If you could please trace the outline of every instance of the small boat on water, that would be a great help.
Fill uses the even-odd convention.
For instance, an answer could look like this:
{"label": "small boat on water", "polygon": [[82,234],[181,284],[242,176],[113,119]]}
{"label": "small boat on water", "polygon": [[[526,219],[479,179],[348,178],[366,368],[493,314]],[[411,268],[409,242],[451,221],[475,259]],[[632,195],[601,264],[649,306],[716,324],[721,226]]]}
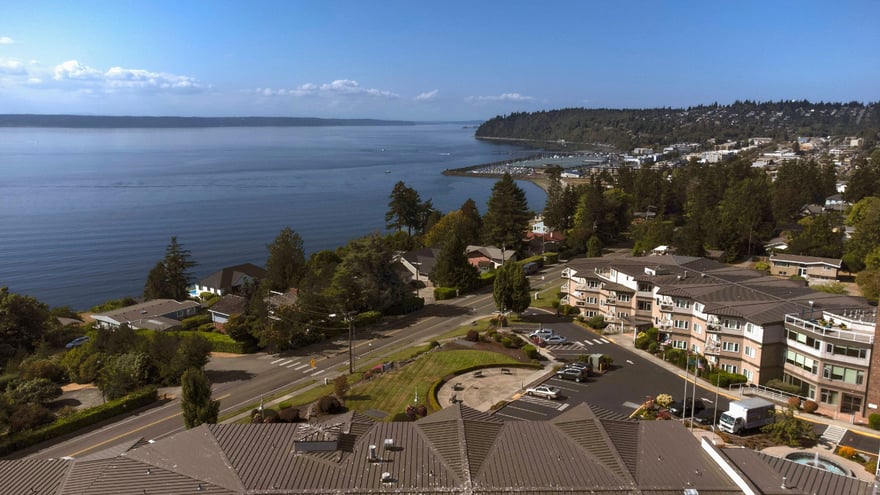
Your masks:
{"label": "small boat on water", "polygon": [[385,172],[385,174],[390,174],[391,172],[391,170],[390,169],[386,169]]}

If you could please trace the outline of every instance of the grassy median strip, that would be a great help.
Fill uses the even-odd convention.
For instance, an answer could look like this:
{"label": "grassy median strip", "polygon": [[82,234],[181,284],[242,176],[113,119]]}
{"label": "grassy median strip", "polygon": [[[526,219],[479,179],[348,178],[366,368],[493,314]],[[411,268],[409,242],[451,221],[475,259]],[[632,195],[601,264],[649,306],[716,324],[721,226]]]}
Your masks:
{"label": "grassy median strip", "polygon": [[345,398],[345,403],[348,408],[362,412],[369,410],[383,411],[388,414],[387,420],[393,419],[394,415],[404,412],[407,405],[415,404],[417,395],[419,404],[427,404],[426,394],[434,383],[459,370],[481,365],[517,363],[515,359],[499,353],[470,350],[457,350],[453,351],[437,351],[429,353],[398,369],[375,376],[370,381],[363,381],[352,387]]}

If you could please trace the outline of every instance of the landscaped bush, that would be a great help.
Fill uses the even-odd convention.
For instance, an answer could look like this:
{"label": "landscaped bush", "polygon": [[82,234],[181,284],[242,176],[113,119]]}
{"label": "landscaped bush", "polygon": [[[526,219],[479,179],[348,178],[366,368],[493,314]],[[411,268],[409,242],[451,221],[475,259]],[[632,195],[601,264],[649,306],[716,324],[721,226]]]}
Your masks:
{"label": "landscaped bush", "polygon": [[434,291],[435,300],[445,300],[452,299],[456,297],[458,292],[456,288],[444,287],[437,287]]}
{"label": "landscaped bush", "polygon": [[479,333],[477,330],[473,329],[469,329],[466,334],[465,339],[466,340],[472,342],[477,342],[479,339]]}
{"label": "landscaped bush", "polygon": [[671,395],[663,393],[656,396],[655,403],[661,407],[667,407],[674,401]]}
{"label": "landscaped bush", "polygon": [[801,404],[801,399],[798,397],[789,397],[787,401],[788,408],[789,407],[795,409],[799,409]]}
{"label": "landscaped bush", "polygon": [[318,402],[318,408],[322,413],[329,414],[336,414],[342,412],[342,408],[341,404],[337,398],[332,396],[327,395],[320,398]]}
{"label": "landscaped bush", "polygon": [[597,315],[592,317],[587,320],[587,325],[594,329],[603,329],[608,325],[604,320],[604,315]]}
{"label": "landscaped bush", "polygon": [[381,322],[382,317],[382,313],[378,311],[366,311],[356,315],[354,318],[354,325],[357,327],[361,327],[373,325]]}
{"label": "landscaped bush", "polygon": [[202,325],[207,323],[211,323],[211,316],[206,314],[202,315],[198,315],[186,318],[181,321],[181,325],[180,329],[185,331],[188,330],[194,330]]}
{"label": "landscaped bush", "polygon": [[764,261],[758,261],[754,266],[755,270],[762,271],[766,272],[770,270],[770,266],[768,262]]}
{"label": "landscaped bush", "polygon": [[24,360],[19,366],[19,378],[22,380],[29,380],[37,378],[43,378],[51,381],[55,383],[63,383],[65,376],[65,370],[57,361],[47,359]]}
{"label": "landscaped bush", "polygon": [[868,418],[869,422],[869,426],[873,429],[878,430],[880,430],[880,414],[876,413],[871,413]]}
{"label": "landscaped bush", "polygon": [[865,463],[865,470],[870,473],[872,474],[876,473],[877,467],[877,459],[873,459]]}
{"label": "landscaped bush", "polygon": [[847,446],[839,446],[836,453],[840,456],[846,459],[851,459],[855,456],[856,452],[854,448]]}
{"label": "landscaped bush", "polygon": [[660,346],[658,342],[651,342],[648,346],[648,352],[655,354],[659,351]]}
{"label": "landscaped bush", "polygon": [[535,346],[531,344],[527,344],[522,347],[522,350],[525,356],[530,359],[540,359],[540,354]]}
{"label": "landscaped bush", "polygon": [[544,253],[543,257],[544,265],[546,265],[558,263],[559,257],[558,253],[552,252],[547,252],[549,253]]}
{"label": "landscaped bush", "polygon": [[779,379],[772,379],[765,384],[767,387],[775,389],[794,394],[801,394],[801,387],[792,384],[786,383]]}
{"label": "landscaped bush", "polygon": [[818,405],[815,401],[809,400],[805,401],[804,401],[802,406],[804,411],[808,413],[813,413],[818,409]]}

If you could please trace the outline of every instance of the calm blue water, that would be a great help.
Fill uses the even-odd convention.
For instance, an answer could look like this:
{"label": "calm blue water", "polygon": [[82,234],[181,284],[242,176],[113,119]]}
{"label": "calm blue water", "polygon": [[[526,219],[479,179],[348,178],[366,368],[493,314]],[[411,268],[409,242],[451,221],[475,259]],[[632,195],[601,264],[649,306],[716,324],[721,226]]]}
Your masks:
{"label": "calm blue water", "polygon": [[[268,245],[286,225],[301,234],[307,252],[334,248],[370,232],[385,232],[384,218],[393,184],[402,180],[444,212],[456,209],[468,198],[472,198],[484,214],[494,180],[442,176],[442,170],[521,156],[521,148],[476,141],[472,130],[451,124],[418,126],[183,129],[0,129],[0,286],[8,286],[12,292],[30,295],[52,306],[68,305],[81,310],[113,298],[141,295],[148,271],[160,260],[173,234],[199,264],[193,272],[199,278],[225,266],[246,262],[265,264]],[[532,209],[541,210],[547,196],[532,183],[521,183]]]}

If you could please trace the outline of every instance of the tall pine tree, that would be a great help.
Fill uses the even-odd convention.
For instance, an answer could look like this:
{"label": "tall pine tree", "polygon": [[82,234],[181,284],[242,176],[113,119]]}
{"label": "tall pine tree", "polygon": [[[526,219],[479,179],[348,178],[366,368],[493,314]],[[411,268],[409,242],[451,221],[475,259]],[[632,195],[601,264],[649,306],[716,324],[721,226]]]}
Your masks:
{"label": "tall pine tree", "polygon": [[505,172],[502,178],[495,183],[488,204],[487,212],[483,219],[484,233],[483,239],[487,243],[504,249],[513,248],[518,250],[521,241],[528,226],[530,215],[525,193],[515,182],[509,173]]}

